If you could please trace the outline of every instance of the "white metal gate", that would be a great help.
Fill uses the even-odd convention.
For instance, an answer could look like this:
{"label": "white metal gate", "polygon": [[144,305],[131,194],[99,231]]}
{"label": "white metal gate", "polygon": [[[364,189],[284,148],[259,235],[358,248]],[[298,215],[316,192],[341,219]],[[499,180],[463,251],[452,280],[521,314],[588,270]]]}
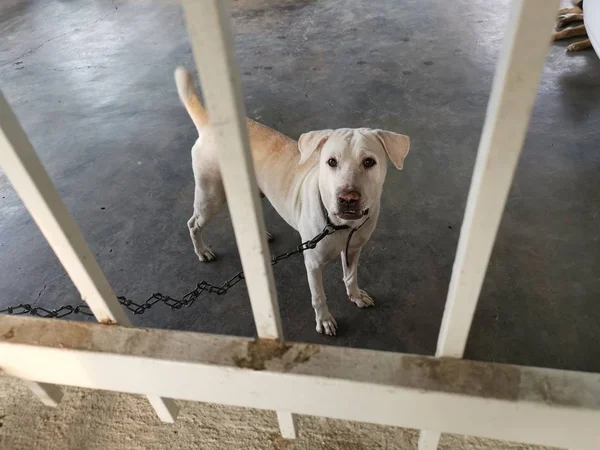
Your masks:
{"label": "white metal gate", "polygon": [[526,132],[548,46],[551,27],[559,0],[515,0],[494,80],[465,213],[435,357],[281,342],[283,336],[261,209],[247,137],[239,74],[233,51],[233,39],[227,2],[216,0],[182,0],[196,63],[219,148],[220,165],[259,340],[233,337],[133,328],[90,250],[8,104],[0,95],[0,165],[100,324],[93,324],[9,316],[0,316],[0,366],[4,373],[27,380],[33,392],[47,405],[56,406],[61,398],[60,384],[146,395],[162,421],[173,422],[179,412],[173,398],[276,410],[283,437],[296,437],[295,413],[422,429],[419,449],[436,449],[441,431],[577,449],[600,448],[600,374],[545,369],[461,360],[498,227]]}

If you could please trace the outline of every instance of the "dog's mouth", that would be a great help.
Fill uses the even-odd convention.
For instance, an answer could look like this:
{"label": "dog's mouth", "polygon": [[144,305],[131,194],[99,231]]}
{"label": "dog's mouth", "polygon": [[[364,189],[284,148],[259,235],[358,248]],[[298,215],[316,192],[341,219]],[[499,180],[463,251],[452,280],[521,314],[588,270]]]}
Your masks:
{"label": "dog's mouth", "polygon": [[369,209],[363,210],[365,211],[356,210],[352,210],[348,209],[348,210],[341,211],[336,214],[340,219],[345,220],[357,220],[369,214]]}

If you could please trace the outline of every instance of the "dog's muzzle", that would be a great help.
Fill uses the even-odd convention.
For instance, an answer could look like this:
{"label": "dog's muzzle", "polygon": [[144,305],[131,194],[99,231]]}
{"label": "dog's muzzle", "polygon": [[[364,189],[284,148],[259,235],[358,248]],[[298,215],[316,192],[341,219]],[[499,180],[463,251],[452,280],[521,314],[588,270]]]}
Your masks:
{"label": "dog's muzzle", "polygon": [[368,215],[369,213],[369,209],[366,209],[362,211],[340,211],[335,215],[341,219],[346,220],[357,220],[362,218]]}
{"label": "dog's muzzle", "polygon": [[337,202],[338,210],[336,215],[343,220],[357,220],[368,214],[368,209],[364,210],[362,208],[361,196],[358,191],[350,190],[342,191],[338,196]]}

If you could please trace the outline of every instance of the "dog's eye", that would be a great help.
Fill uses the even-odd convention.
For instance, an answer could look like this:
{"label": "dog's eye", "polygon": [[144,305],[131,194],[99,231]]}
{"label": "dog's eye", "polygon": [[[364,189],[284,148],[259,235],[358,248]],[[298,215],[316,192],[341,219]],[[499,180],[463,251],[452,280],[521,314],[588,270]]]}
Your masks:
{"label": "dog's eye", "polygon": [[373,167],[376,163],[376,161],[374,159],[370,158],[366,158],[363,162],[364,167],[368,168]]}
{"label": "dog's eye", "polygon": [[330,158],[327,160],[327,164],[331,167],[333,168],[337,167],[337,160],[334,158]]}

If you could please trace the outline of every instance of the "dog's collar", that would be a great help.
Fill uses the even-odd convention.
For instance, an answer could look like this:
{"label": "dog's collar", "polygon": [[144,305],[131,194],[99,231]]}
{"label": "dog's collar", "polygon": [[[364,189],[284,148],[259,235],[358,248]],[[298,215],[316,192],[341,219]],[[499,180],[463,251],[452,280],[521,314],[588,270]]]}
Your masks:
{"label": "dog's collar", "polygon": [[358,227],[354,228],[347,224],[337,225],[333,224],[329,216],[329,213],[325,207],[324,203],[321,196],[321,205],[325,219],[327,227],[329,227],[335,231],[338,231],[346,229],[351,229],[348,235],[345,246],[345,259],[346,267],[350,267],[350,262],[348,252],[350,243],[354,233],[362,228],[369,219],[370,217],[369,215]]}
{"label": "dog's collar", "polygon": [[328,212],[325,208],[323,204],[323,212],[325,217],[326,223],[326,225],[336,231],[352,228],[349,225],[345,224],[338,225],[334,224],[333,223],[330,218]]}

